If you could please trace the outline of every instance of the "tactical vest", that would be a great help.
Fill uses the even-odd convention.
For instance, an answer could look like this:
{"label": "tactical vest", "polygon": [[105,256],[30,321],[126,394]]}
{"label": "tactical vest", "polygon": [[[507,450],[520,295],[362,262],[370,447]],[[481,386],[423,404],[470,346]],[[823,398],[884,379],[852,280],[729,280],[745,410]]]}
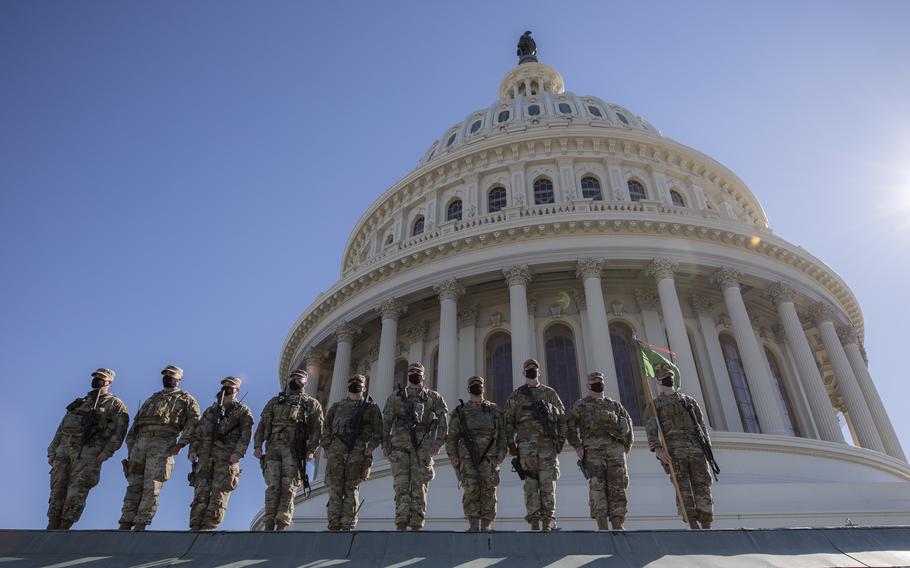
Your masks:
{"label": "tactical vest", "polygon": [[694,433],[695,427],[691,417],[686,409],[684,395],[677,393],[673,395],[663,395],[657,398],[655,402],[660,420],[661,427],[665,436],[669,439],[690,438],[695,439]]}
{"label": "tactical vest", "polygon": [[464,407],[464,416],[466,424],[461,424],[462,428],[469,430],[474,438],[481,439],[479,438],[488,439],[494,436],[496,432],[495,406],[491,404],[481,404],[467,402]]}
{"label": "tactical vest", "polygon": [[278,399],[271,409],[271,427],[270,434],[273,435],[283,432],[287,432],[294,433],[298,422],[306,421],[313,407],[315,400],[311,397],[303,395],[287,395]]}
{"label": "tactical vest", "polygon": [[135,419],[134,425],[140,427],[140,433],[143,429],[156,430],[158,426],[163,430],[171,430],[179,432],[186,420],[188,410],[191,405],[191,396],[185,391],[179,390],[175,392],[166,392],[160,391],[154,394],[140,409]]}
{"label": "tactical vest", "polygon": [[[217,446],[233,450],[242,434],[242,419],[250,412],[248,406],[236,401],[225,409],[225,414],[218,427],[218,434],[213,441]],[[220,405],[216,403],[206,410],[200,423],[200,440],[205,443],[212,439],[212,435]]]}
{"label": "tactical vest", "polygon": [[63,435],[70,436],[82,436],[87,418],[91,413],[94,405],[97,418],[93,426],[97,434],[92,438],[96,442],[102,442],[109,434],[110,423],[116,413],[115,405],[117,400],[115,396],[108,394],[101,395],[95,407],[95,397],[90,394],[81,399],[77,399],[67,406],[67,412],[64,416],[60,430]]}

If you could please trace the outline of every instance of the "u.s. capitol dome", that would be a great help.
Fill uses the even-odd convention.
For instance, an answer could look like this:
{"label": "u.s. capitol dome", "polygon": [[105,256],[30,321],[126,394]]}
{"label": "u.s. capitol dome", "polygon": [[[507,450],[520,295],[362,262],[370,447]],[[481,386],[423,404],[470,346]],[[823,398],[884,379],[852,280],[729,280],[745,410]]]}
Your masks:
{"label": "u.s. capitol dome", "polygon": [[[633,349],[633,335],[675,351],[685,390],[705,408],[721,473],[714,490],[716,527],[841,525],[847,517],[860,524],[910,524],[910,468],[867,368],[862,311],[853,293],[836,272],[809,252],[773,234],[759,200],[734,173],[712,158],[662,135],[656,127],[623,105],[569,92],[556,69],[532,59],[512,68],[500,82],[497,100],[444,131],[419,160],[418,166],[378,197],[357,222],[344,248],[340,278],[301,314],[281,348],[281,384],[295,367],[308,368],[310,392],[327,406],[345,396],[346,379],[355,372],[369,377],[369,393],[381,406],[404,379],[407,361],[422,361],[427,368],[427,383],[445,397],[450,409],[466,394],[466,377],[484,375],[488,397],[500,404],[523,379],[517,367],[530,356],[542,361],[542,380],[557,390],[567,407],[586,393],[585,374],[596,369],[606,374],[608,396],[621,400],[634,419],[636,442],[629,458],[629,528],[679,528],[671,484],[647,447],[641,425],[648,400]],[[427,529],[463,529],[460,491],[446,456],[440,453],[429,491]],[[394,498],[389,468],[378,453],[372,478],[362,484],[359,529],[393,529]],[[590,528],[586,484],[568,447],[557,486],[557,517],[562,528]],[[520,481],[504,467],[496,529],[526,529]],[[299,494],[293,529],[324,530],[326,496],[317,466],[313,495],[305,501]]]}

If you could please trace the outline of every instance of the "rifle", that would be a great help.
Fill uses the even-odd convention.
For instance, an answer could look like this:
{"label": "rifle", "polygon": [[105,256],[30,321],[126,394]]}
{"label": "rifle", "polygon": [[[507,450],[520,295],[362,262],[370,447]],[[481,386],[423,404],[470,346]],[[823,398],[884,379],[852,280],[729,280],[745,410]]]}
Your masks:
{"label": "rifle", "polygon": [[577,464],[583,476],[586,480],[590,480],[590,474],[587,468],[587,453],[585,448],[583,448],[583,455],[581,459],[577,460]]}
{"label": "rifle", "polygon": [[538,476],[524,469],[521,464],[520,457],[520,449],[516,445],[516,457],[512,458],[511,463],[513,467],[513,471],[519,476],[520,480],[524,480],[529,477],[534,479],[538,479]]}
{"label": "rifle", "polygon": [[534,399],[528,385],[524,385],[518,389],[524,389],[523,394],[532,401],[530,405],[531,414],[541,425],[546,433],[551,439],[558,450],[560,447],[559,438],[558,433],[554,424],[550,419],[551,415],[550,409],[548,404],[542,400]]}
{"label": "rifle", "polygon": [[367,406],[373,403],[372,397],[367,396],[360,404],[356,413],[352,419],[353,425],[348,428],[349,434],[346,438],[342,438],[342,441],[347,448],[348,452],[352,451],[363,430],[363,416]]}
{"label": "rifle", "polygon": [[715,481],[718,481],[718,476],[720,469],[714,457],[712,448],[706,433],[699,422],[695,413],[694,407],[690,401],[684,399],[684,405],[695,427],[698,438],[699,444],[708,463]]}
{"label": "rifle", "polygon": [[408,432],[412,442],[412,446],[416,452],[422,443],[422,439],[418,443],[416,431],[417,423],[419,419],[414,403],[408,399],[404,386],[399,386],[399,390],[398,394],[403,404],[403,409],[402,418],[405,428]]}
{"label": "rifle", "polygon": [[[482,496],[483,493],[483,481],[480,471],[481,461],[486,456],[478,456],[478,451],[473,436],[470,432],[464,413],[464,401],[459,398],[459,404],[456,408],[456,413],[461,424],[461,436],[464,442],[474,469],[474,476]],[[489,449],[489,444],[486,449]]]}
{"label": "rifle", "polygon": [[311,492],[310,484],[308,474],[306,470],[306,463],[308,451],[308,424],[305,415],[304,420],[297,421],[296,426],[294,443],[292,449],[293,456],[297,463],[297,468],[303,484],[304,498],[308,498]]}
{"label": "rifle", "polygon": [[90,411],[82,414],[81,426],[82,432],[79,451],[77,455],[77,459],[81,458],[83,448],[90,443],[97,433],[97,427],[100,421],[100,416],[97,411],[97,407],[100,397],[100,389],[96,389],[94,402]]}

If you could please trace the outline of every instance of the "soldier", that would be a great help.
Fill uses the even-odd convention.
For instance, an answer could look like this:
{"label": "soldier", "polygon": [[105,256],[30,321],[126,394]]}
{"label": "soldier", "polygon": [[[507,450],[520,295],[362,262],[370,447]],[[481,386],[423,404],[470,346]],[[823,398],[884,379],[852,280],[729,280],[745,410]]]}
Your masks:
{"label": "soldier", "polygon": [[121,446],[127,431],[129,420],[127,408],[122,401],[108,392],[115,377],[115,371],[102,367],[92,373],[91,391],[84,397],[77,399],[67,406],[65,414],[48,449],[48,463],[52,468],[50,474],[51,491],[48,512],[48,529],[69,529],[80,517],[84,509],[88,492],[99,483],[102,463],[111,457]]}
{"label": "soldier", "polygon": [[214,530],[223,520],[231,492],[237,487],[241,472],[239,462],[244,456],[251,440],[253,416],[249,407],[236,399],[242,380],[237,377],[228,376],[221,380],[222,387],[214,404],[203,413],[199,425],[192,437],[187,457],[194,466],[189,478],[194,489],[194,499],[191,506],[189,526],[191,530]]}
{"label": "soldier", "polygon": [[328,411],[321,444],[324,449],[326,457],[325,484],[329,492],[327,507],[329,531],[351,531],[356,525],[360,482],[369,478],[373,450],[381,443],[382,417],[379,407],[370,397],[364,398],[365,376],[357,374],[348,379],[348,397],[333,404]]}
{"label": "soldier", "polygon": [[414,531],[422,530],[425,520],[427,489],[430,481],[434,478],[433,459],[446,439],[447,429],[447,406],[440,394],[423,386],[424,366],[416,362],[409,365],[407,387],[399,385],[398,392],[391,395],[386,402],[383,412],[382,445],[384,457],[391,462],[396,509],[395,514],[396,530],[403,531],[409,527]]}
{"label": "soldier", "polygon": [[507,402],[505,411],[506,433],[510,454],[516,458],[511,461],[520,477],[524,482],[524,494],[527,514],[525,518],[531,524],[531,529],[548,531],[554,528],[555,514],[555,495],[556,481],[559,477],[558,456],[566,440],[566,426],[563,403],[554,389],[540,383],[540,365],[535,359],[528,359],[523,365],[526,384],[513,391]]}
{"label": "soldier", "polygon": [[469,531],[488,531],[496,514],[496,490],[500,482],[500,466],[507,452],[504,418],[496,403],[484,399],[484,377],[473,376],[468,379],[469,402],[461,402],[451,414],[450,430],[446,442],[446,450],[463,490],[463,510],[469,525]]}
{"label": "soldier", "polygon": [[[709,443],[700,407],[695,399],[674,389],[673,371],[664,366],[655,373],[660,385],[660,394],[649,408],[649,416],[646,429],[650,449],[661,462],[666,472],[670,473],[671,460],[685,508],[685,513],[691,529],[710,529],[713,519],[713,505],[711,473],[700,440],[701,435]],[[655,408],[667,447],[663,448],[658,432],[658,426],[654,414]],[[678,497],[677,510],[682,514]]]}
{"label": "soldier", "polygon": [[[307,372],[299,368],[290,375],[285,391],[274,397],[263,408],[254,441],[254,456],[260,460],[267,485],[263,523],[266,531],[283,531],[290,525],[293,514],[296,490],[302,483],[306,497],[309,492],[309,481],[306,469],[307,462],[313,459],[322,435],[323,421],[323,410],[318,400],[306,394],[305,389],[308,377]],[[264,442],[267,447],[263,453]]]}
{"label": "soldier", "polygon": [[598,371],[588,374],[589,395],[577,401],[567,415],[568,442],[575,448],[582,471],[589,482],[589,504],[591,517],[595,519],[599,530],[609,530],[608,518],[614,530],[622,530],[627,511],[626,489],[629,483],[627,471],[626,456],[630,450],[633,440],[631,417],[621,403],[604,396],[604,375]]}
{"label": "soldier", "polygon": [[123,463],[128,485],[124,499],[119,529],[143,531],[152,520],[157,510],[160,493],[163,485],[171,476],[175,456],[188,444],[199,420],[200,410],[196,400],[187,392],[179,388],[183,375],[182,369],[168,364],[161,372],[163,389],[152,395],[140,408],[127,436],[128,457]]}

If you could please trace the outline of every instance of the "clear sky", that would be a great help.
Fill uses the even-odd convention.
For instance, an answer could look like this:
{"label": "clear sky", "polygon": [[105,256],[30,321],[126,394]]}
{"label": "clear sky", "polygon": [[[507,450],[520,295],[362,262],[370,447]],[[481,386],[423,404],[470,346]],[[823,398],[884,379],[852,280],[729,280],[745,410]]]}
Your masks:
{"label": "clear sky", "polygon": [[[66,404],[88,389],[90,370],[107,365],[119,373],[113,389],[131,409],[160,386],[159,369],[170,362],[185,368],[184,386],[207,406],[224,374],[242,375],[254,413],[277,388],[277,363],[282,340],[301,311],[338,278],[341,249],[356,220],[376,197],[413,167],[432,141],[470,112],[494,102],[501,77],[513,66],[516,39],[526,28],[534,31],[541,60],[562,72],[568,90],[620,103],[645,117],[666,135],[712,156],[738,174],[761,200],[776,233],[826,261],[849,283],[863,307],[871,371],[906,449],[910,451],[910,421],[902,400],[907,344],[910,214],[910,3],[904,2],[435,2],[58,2],[0,1],[0,365],[2,448],[0,527],[44,527],[48,488],[45,451]],[[124,448],[107,465],[78,527],[115,527],[125,485],[119,466]],[[184,451],[163,495],[153,529],[185,529],[191,496]],[[242,530],[262,504],[264,487],[257,463],[249,457],[223,527]]]}

